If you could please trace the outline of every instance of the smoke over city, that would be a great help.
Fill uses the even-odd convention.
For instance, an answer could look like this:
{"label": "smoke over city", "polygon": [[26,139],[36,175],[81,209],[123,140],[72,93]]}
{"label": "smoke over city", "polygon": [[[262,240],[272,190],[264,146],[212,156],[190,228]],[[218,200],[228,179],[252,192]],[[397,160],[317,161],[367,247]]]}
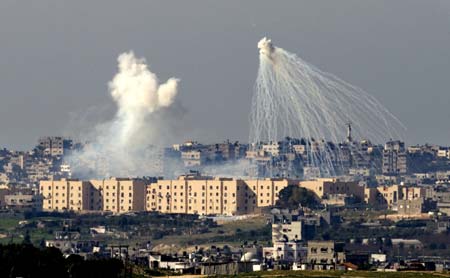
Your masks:
{"label": "smoke over city", "polygon": [[159,130],[165,125],[161,124],[167,114],[163,112],[173,105],[178,92],[178,79],[172,77],[166,82],[160,84],[156,75],[150,71],[145,59],[136,57],[132,50],[118,56],[118,72],[108,84],[110,93],[117,106],[117,112],[111,121],[97,125],[92,133],[83,136],[90,141],[80,150],[76,151],[69,159],[73,173],[82,177],[131,176],[148,175],[160,174],[162,150],[156,146],[162,141],[161,136],[168,132]]}

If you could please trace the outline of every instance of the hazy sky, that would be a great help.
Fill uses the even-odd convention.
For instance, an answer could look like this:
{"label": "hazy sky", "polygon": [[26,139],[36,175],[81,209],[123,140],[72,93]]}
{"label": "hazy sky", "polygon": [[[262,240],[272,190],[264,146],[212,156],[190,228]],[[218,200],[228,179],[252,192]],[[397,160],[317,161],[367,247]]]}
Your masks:
{"label": "hazy sky", "polygon": [[[95,125],[95,120],[109,119],[114,111],[114,104],[108,92],[107,83],[116,72],[116,58],[123,51],[134,50],[137,56],[146,58],[151,68],[163,81],[173,76],[181,79],[179,97],[185,109],[183,121],[185,132],[173,141],[192,139],[205,142],[227,139],[247,141],[248,135],[248,114],[258,63],[257,41],[263,36],[270,36],[275,44],[297,54],[312,64],[366,90],[379,100],[408,127],[406,139],[408,143],[436,143],[450,145],[450,1],[390,1],[297,1],[167,1],[117,1],[107,0],[95,1],[1,0],[0,8],[0,147],[26,149],[34,145],[38,137],[45,135],[71,135]],[[84,115],[92,115],[83,121]]]}

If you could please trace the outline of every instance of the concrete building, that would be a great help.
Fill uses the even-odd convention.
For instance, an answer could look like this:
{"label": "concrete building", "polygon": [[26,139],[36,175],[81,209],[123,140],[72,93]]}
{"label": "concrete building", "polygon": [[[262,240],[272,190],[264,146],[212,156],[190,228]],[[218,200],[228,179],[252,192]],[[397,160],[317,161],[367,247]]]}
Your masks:
{"label": "concrete building", "polygon": [[147,186],[146,205],[147,211],[158,211],[164,213],[181,213],[207,215],[238,215],[255,213],[260,208],[274,205],[278,199],[279,192],[290,184],[296,184],[293,180],[281,179],[244,180],[240,179],[206,177],[198,175],[184,175],[175,180],[160,180]]}
{"label": "concrete building", "polygon": [[73,145],[73,141],[70,139],[62,137],[43,137],[38,140],[38,146],[42,147],[43,149],[44,154],[52,156],[61,156],[68,153],[66,152],[71,149]]}
{"label": "concrete building", "polygon": [[206,153],[201,150],[189,150],[187,151],[182,151],[181,154],[181,158],[183,161],[185,167],[192,167],[204,165],[206,160]]}
{"label": "concrete building", "polygon": [[288,223],[276,223],[272,224],[272,242],[294,242],[303,240],[302,231],[303,226],[303,222],[301,221],[292,221]]}
{"label": "concrete building", "polygon": [[42,197],[38,195],[26,194],[20,193],[20,192],[16,194],[5,195],[5,203],[6,207],[11,208],[17,210],[26,210],[26,209],[38,211],[42,209]]}
{"label": "concrete building", "polygon": [[308,241],[307,246],[307,263],[312,265],[314,269],[333,269],[335,265],[343,263],[345,260],[345,255],[343,251],[343,244],[338,244],[333,241]]}
{"label": "concrete building", "polygon": [[399,200],[397,206],[397,213],[400,215],[419,215],[425,211],[423,211],[424,207],[424,200],[421,198],[417,198],[415,199],[411,199]]}
{"label": "concrete building", "polygon": [[425,198],[427,194],[427,188],[423,187],[412,187],[410,186],[406,187],[406,186],[402,188],[402,192],[401,196],[406,200],[413,200],[423,198]]}
{"label": "concrete building", "polygon": [[[95,211],[98,207],[101,202],[103,211],[109,211],[118,213],[122,213],[132,211],[145,211],[145,203],[146,185],[145,181],[137,179],[119,178],[110,178],[112,179],[96,180],[91,180],[90,183],[93,189],[91,192],[93,196],[94,205],[93,208]],[[96,200],[98,204],[94,204]]]}
{"label": "concrete building", "polygon": [[83,181],[68,179],[40,181],[40,192],[43,197],[43,210],[48,211],[62,211],[66,210],[79,211],[109,211],[117,213],[121,213],[131,211],[145,211],[145,191],[146,185],[144,181],[135,179],[129,179],[111,178],[113,179]]}
{"label": "concrete building", "polygon": [[398,141],[390,141],[386,143],[383,151],[382,170],[383,175],[394,176],[407,174],[407,154],[404,142]]}
{"label": "concrete building", "polygon": [[58,211],[71,210],[76,211],[87,210],[89,207],[89,182],[74,180],[60,179],[62,180],[44,180],[40,182],[40,193],[43,197],[43,211],[52,211],[54,210]]}
{"label": "concrete building", "polygon": [[280,261],[292,263],[295,262],[299,262],[303,261],[306,257],[307,251],[302,242],[274,242],[273,247],[264,247],[263,252],[264,258],[269,259],[276,261]]}
{"label": "concrete building", "polygon": [[390,186],[379,186],[375,188],[366,188],[364,197],[365,201],[368,205],[378,209],[392,209],[396,205],[398,200],[403,199],[403,187],[399,185],[394,185]]}
{"label": "concrete building", "polygon": [[340,181],[339,179],[325,178],[318,179],[309,181],[303,181],[299,182],[299,186],[305,188],[314,192],[319,198],[324,199],[328,198],[329,195],[343,194],[349,196],[353,196],[359,198],[362,202],[364,199],[364,187],[359,185],[357,182],[353,182]]}

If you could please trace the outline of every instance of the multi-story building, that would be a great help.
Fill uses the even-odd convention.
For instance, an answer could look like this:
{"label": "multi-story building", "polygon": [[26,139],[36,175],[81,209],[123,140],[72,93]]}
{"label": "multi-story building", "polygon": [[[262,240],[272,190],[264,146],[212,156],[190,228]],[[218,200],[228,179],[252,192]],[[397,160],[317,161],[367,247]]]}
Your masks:
{"label": "multi-story building", "polygon": [[343,251],[343,244],[337,243],[333,241],[308,241],[307,246],[307,262],[312,265],[313,265],[313,269],[332,269],[336,265],[345,262],[345,255]]}
{"label": "multi-story building", "polygon": [[206,161],[206,157],[205,153],[201,150],[190,150],[186,151],[182,151],[181,154],[181,159],[183,160],[185,168],[186,167],[192,167],[204,165],[205,161]]}
{"label": "multi-story building", "polygon": [[90,180],[93,189],[91,192],[93,196],[92,200],[94,201],[93,210],[98,210],[101,203],[101,209],[104,211],[109,211],[118,213],[122,213],[132,211],[145,211],[145,201],[146,185],[145,181],[137,179],[119,178],[110,178],[112,179],[96,180]]}
{"label": "multi-story building", "polygon": [[44,154],[52,156],[61,156],[65,154],[68,150],[72,148],[73,142],[72,140],[67,138],[62,137],[58,137],[54,136],[56,137],[43,137],[38,140],[38,145],[43,148]]}
{"label": "multi-story building", "polygon": [[111,178],[113,179],[83,181],[68,179],[40,181],[40,192],[43,197],[43,210],[48,211],[62,211],[66,210],[79,211],[109,211],[117,213],[121,213],[131,211],[145,211],[145,189],[146,185],[144,181],[135,179],[127,179]]}
{"label": "multi-story building", "polygon": [[392,209],[397,203],[397,201],[403,199],[403,186],[397,185],[390,186],[379,186],[375,188],[365,188],[365,202],[369,205],[376,208],[382,208],[386,209],[387,208]]}
{"label": "multi-story building", "polygon": [[89,206],[89,182],[74,180],[61,179],[61,180],[44,180],[40,182],[40,193],[43,197],[43,211],[52,211],[54,210],[59,211],[70,210],[77,211],[88,210]]}
{"label": "multi-story building", "polygon": [[314,192],[319,198],[324,199],[328,198],[330,195],[343,194],[349,196],[353,196],[359,198],[362,202],[364,199],[364,187],[353,181],[348,182],[333,178],[322,178],[309,181],[303,181],[299,182],[299,186],[305,188]]}
{"label": "multi-story building", "polygon": [[214,178],[195,175],[180,176],[177,180],[159,180],[155,183],[151,183],[147,188],[146,207],[147,211],[157,211],[165,213],[184,213],[206,215],[216,214],[217,215],[234,215],[254,213],[261,207],[273,206],[278,199],[279,192],[290,184],[295,184],[295,182],[285,179],[248,180],[225,178]]}
{"label": "multi-story building", "polygon": [[427,188],[425,187],[416,187],[406,186],[402,188],[402,193],[401,195],[404,200],[414,200],[416,199],[425,198],[427,194]]}
{"label": "multi-story building", "polygon": [[398,141],[388,141],[385,145],[383,152],[382,169],[383,174],[391,176],[403,175],[407,173],[407,154],[404,142]]}
{"label": "multi-story building", "polygon": [[291,221],[287,223],[273,223],[272,226],[272,242],[279,242],[277,241],[290,242],[288,241],[294,242],[303,240],[302,232],[303,222],[301,221]]}

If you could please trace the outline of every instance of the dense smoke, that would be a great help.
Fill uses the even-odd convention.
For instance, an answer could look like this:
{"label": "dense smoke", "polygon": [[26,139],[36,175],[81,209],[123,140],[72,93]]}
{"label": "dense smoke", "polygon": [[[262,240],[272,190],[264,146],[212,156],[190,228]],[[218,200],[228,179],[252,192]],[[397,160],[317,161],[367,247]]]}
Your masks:
{"label": "dense smoke", "polygon": [[165,134],[166,130],[161,132],[164,110],[169,108],[174,102],[178,92],[178,79],[170,78],[166,83],[160,84],[156,75],[150,71],[146,63],[145,59],[136,57],[132,51],[118,55],[118,72],[108,84],[110,93],[117,106],[117,112],[112,120],[97,126],[92,134],[86,135],[91,139],[81,150],[77,151],[68,159],[76,176],[87,177],[128,176],[156,175],[161,173],[162,149],[156,146],[161,140],[160,134]]}

